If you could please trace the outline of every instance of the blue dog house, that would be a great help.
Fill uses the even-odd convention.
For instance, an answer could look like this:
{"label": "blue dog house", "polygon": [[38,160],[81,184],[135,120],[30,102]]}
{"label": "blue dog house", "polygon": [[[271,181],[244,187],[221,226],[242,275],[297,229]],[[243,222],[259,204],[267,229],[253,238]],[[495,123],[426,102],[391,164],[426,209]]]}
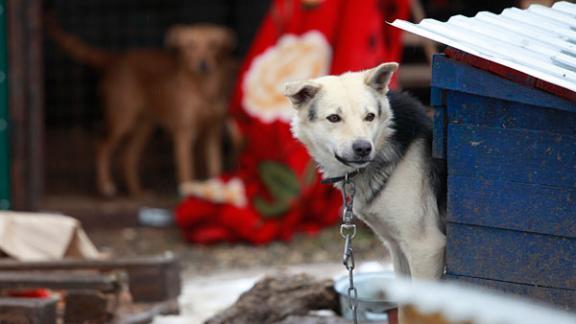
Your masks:
{"label": "blue dog house", "polygon": [[[472,18],[454,17],[445,23],[426,21],[416,25],[400,21],[393,25],[450,45],[445,55],[434,56],[432,77],[432,104],[435,108],[433,155],[446,160],[448,172],[448,211],[446,263],[446,278],[482,285],[526,296],[574,310],[576,306],[576,80],[576,45],[571,41],[576,39],[576,5],[562,2],[551,8],[532,6],[529,10],[509,9],[500,15],[481,13]],[[540,33],[531,34],[531,28],[539,27]]]}
{"label": "blue dog house", "polygon": [[448,175],[447,277],[502,289],[576,309],[576,104],[547,93],[509,81],[497,76],[443,56],[436,56],[433,65],[433,104],[436,108],[435,123],[434,156],[447,159]]}

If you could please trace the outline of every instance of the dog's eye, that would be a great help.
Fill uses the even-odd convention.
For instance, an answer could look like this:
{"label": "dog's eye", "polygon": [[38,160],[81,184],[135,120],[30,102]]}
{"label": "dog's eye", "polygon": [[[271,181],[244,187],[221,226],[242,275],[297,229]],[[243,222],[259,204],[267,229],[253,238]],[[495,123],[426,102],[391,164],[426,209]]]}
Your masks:
{"label": "dog's eye", "polygon": [[335,114],[334,114],[327,116],[327,120],[331,122],[332,123],[336,123],[341,121],[342,120],[340,116]]}
{"label": "dog's eye", "polygon": [[375,118],[375,114],[373,113],[368,113],[364,119],[365,121],[369,121],[369,122],[374,120]]}

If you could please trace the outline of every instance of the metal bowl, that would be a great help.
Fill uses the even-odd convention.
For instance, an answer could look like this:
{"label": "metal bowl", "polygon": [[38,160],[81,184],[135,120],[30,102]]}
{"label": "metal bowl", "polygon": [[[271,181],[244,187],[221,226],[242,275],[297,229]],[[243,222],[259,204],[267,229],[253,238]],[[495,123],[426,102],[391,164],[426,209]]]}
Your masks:
{"label": "metal bowl", "polygon": [[[357,312],[358,320],[365,321],[377,321],[381,322],[386,321],[393,323],[394,319],[389,317],[389,315],[396,312],[397,304],[393,301],[387,300],[383,288],[392,280],[394,280],[394,272],[372,272],[370,273],[359,273],[354,276],[354,283],[357,289],[358,295],[358,303]],[[346,276],[337,280],[333,286],[340,297],[341,313],[344,318],[350,320],[352,319],[352,313],[349,305],[348,296],[349,278]]]}

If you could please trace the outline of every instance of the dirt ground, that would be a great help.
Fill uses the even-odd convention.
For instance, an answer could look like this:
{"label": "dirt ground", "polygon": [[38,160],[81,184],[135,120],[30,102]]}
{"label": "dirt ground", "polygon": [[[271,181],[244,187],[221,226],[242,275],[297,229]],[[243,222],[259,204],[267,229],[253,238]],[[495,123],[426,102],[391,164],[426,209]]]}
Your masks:
{"label": "dirt ground", "polygon": [[[289,242],[275,242],[271,244],[262,246],[254,246],[243,244],[221,244],[209,246],[192,245],[184,242],[177,228],[136,228],[93,230],[87,233],[101,251],[110,253],[116,256],[150,255],[171,251],[180,256],[183,264],[183,274],[185,278],[225,271],[273,267],[277,268],[295,265],[312,264],[339,262],[343,247],[343,241],[338,231],[338,226],[325,229],[316,235],[298,234]],[[368,260],[387,259],[386,251],[381,244],[366,227],[360,227],[358,234],[353,242],[356,260]]]}
{"label": "dirt ground", "polygon": [[[178,230],[174,228],[162,229],[137,227],[118,230],[88,230],[88,235],[101,251],[117,256],[151,255],[171,251],[180,256],[183,265],[182,278],[182,292],[179,299],[181,314],[177,316],[162,316],[155,319],[154,324],[180,324],[201,323],[235,302],[241,293],[251,288],[254,283],[265,276],[281,273],[305,273],[321,278],[339,278],[347,274],[340,260],[343,250],[343,241],[339,233],[339,229],[337,225],[322,231],[316,235],[297,235],[289,242],[277,242],[263,246],[254,246],[243,244],[221,244],[210,246],[192,245],[184,242]],[[353,242],[358,272],[376,269],[391,269],[386,251],[382,245],[367,228],[361,226]]]}

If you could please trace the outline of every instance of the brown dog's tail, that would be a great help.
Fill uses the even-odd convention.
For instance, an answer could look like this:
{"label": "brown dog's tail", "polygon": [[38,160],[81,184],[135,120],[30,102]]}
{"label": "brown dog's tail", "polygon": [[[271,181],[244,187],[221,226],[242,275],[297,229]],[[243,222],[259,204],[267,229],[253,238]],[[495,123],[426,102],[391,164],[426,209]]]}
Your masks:
{"label": "brown dog's tail", "polygon": [[49,13],[44,18],[46,28],[49,35],[62,49],[76,61],[98,68],[104,68],[114,59],[114,55],[104,50],[92,46],[84,42],[76,36],[64,31],[55,18],[54,15]]}

